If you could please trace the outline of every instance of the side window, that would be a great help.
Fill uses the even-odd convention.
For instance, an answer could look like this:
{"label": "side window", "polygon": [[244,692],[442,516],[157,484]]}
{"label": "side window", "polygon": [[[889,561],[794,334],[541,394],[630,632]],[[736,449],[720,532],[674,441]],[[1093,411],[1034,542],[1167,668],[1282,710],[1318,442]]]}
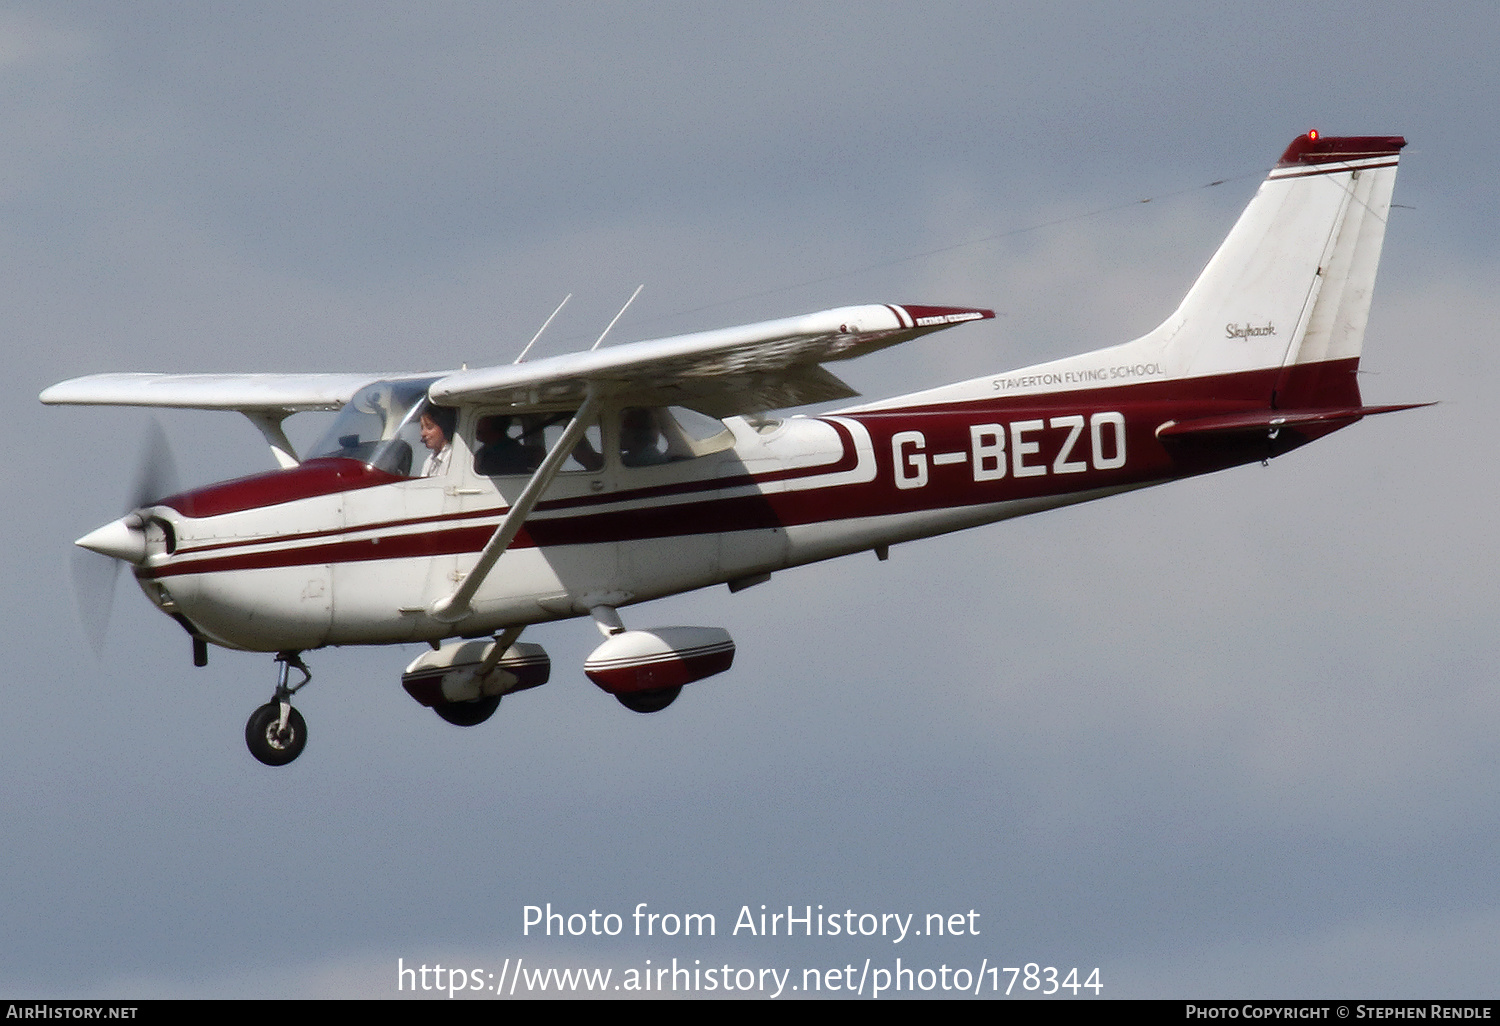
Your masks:
{"label": "side window", "polygon": [[[533,414],[495,414],[480,417],[476,423],[474,473],[483,476],[531,475],[540,466],[547,453],[559,440],[573,416],[573,411]],[[586,429],[584,436],[564,461],[560,472],[596,472],[603,467],[602,444],[599,425],[595,422]]]}
{"label": "side window", "polygon": [[507,414],[480,416],[476,422],[474,468],[475,473],[482,476],[501,476],[531,474],[541,464],[546,452],[535,432],[528,435],[526,417]]}
{"label": "side window", "polygon": [[628,468],[653,466],[690,459],[729,448],[733,443],[733,434],[722,422],[689,409],[677,407],[667,408],[632,407],[621,411],[619,426],[619,454],[622,465]]}
{"label": "side window", "polygon": [[[603,469],[605,459],[600,427],[597,421],[587,427],[582,438],[564,461],[560,469],[560,473],[581,472],[596,473]],[[543,434],[547,451],[558,442],[574,414],[570,411],[549,418],[544,425]]]}

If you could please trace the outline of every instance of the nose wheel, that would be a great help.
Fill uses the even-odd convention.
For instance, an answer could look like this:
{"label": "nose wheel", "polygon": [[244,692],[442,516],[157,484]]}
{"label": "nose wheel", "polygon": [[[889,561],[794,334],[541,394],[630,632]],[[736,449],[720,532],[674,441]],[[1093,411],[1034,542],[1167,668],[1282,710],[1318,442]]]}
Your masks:
{"label": "nose wheel", "polygon": [[245,733],[247,746],[256,759],[269,766],[282,766],[296,759],[306,745],[306,724],[300,712],[288,705],[285,725],[282,724],[282,703],[273,701],[256,709],[248,720]]}
{"label": "nose wheel", "polygon": [[[307,730],[303,717],[291,704],[291,697],[311,680],[311,674],[296,652],[281,652],[275,657],[279,666],[277,687],[272,701],[255,710],[247,722],[245,734],[247,747],[253,756],[265,765],[276,766],[285,765],[298,758],[306,744]],[[289,672],[293,667],[303,674],[303,680],[295,685],[288,685]]]}

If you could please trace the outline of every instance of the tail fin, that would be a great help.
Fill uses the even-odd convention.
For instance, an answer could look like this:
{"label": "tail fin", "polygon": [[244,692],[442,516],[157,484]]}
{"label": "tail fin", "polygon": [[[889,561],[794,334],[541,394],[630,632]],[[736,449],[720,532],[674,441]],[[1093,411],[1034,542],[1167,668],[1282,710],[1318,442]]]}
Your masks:
{"label": "tail fin", "polygon": [[1128,346],[1153,351],[1168,378],[1210,378],[1256,371],[1270,379],[1270,405],[1277,408],[1358,407],[1361,403],[1355,378],[1403,137],[1321,138],[1313,131],[1293,141],[1176,311],[1159,328]]}
{"label": "tail fin", "polygon": [[1117,387],[1135,388],[1142,398],[1231,400],[1272,410],[1343,411],[1345,423],[1364,415],[1356,375],[1400,152],[1407,142],[1401,137],[1323,138],[1311,131],[1291,143],[1175,312],[1153,331],[1134,341],[992,376],[907,395],[856,409],[933,405],[1003,395],[1008,398]]}

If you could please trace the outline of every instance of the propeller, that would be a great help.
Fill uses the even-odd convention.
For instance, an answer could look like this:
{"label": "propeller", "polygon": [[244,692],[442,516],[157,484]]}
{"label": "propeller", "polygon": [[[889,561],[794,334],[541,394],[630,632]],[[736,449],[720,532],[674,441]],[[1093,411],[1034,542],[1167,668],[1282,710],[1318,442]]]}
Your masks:
{"label": "propeller", "polygon": [[152,504],[160,499],[173,494],[178,490],[178,472],[166,436],[158,421],[153,417],[149,421],[137,467],[132,489],[128,494],[126,512]]}
{"label": "propeller", "polygon": [[[112,609],[114,593],[122,560],[80,547],[73,552],[70,562],[75,601],[81,628],[97,657],[101,657]],[[134,477],[127,495],[125,515],[177,491],[177,470],[164,431],[153,417],[148,423]]]}

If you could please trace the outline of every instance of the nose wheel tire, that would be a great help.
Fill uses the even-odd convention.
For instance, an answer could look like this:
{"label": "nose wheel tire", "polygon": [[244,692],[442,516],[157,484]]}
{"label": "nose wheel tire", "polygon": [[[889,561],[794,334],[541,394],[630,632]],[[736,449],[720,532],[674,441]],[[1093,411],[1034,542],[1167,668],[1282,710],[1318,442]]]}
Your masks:
{"label": "nose wheel tire", "polygon": [[638,713],[650,713],[660,711],[671,705],[681,692],[681,686],[617,694],[616,698],[626,708]]}
{"label": "nose wheel tire", "polygon": [[280,766],[290,763],[300,755],[306,743],[307,735],[305,722],[301,714],[294,708],[290,709],[285,730],[279,730],[280,706],[278,702],[273,701],[256,709],[247,722],[245,735],[247,746],[256,759],[269,766]]}
{"label": "nose wheel tire", "polygon": [[463,727],[474,726],[484,722],[498,709],[502,697],[497,695],[468,701],[440,703],[433,706],[434,711],[448,723]]}

